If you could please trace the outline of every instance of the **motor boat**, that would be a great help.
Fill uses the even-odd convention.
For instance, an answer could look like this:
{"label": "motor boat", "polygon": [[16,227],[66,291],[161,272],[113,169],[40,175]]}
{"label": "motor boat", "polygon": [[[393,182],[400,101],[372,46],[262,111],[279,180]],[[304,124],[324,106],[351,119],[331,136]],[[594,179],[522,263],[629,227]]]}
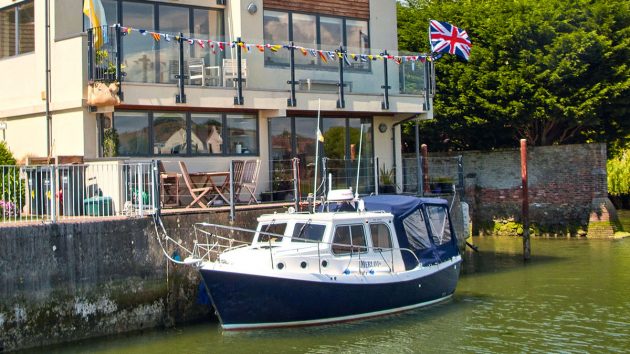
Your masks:
{"label": "motor boat", "polygon": [[319,211],[277,213],[259,216],[256,230],[251,230],[205,223],[196,224],[197,240],[191,255],[182,262],[195,267],[199,272],[224,330],[238,330],[312,325],[349,321],[386,315],[430,305],[449,300],[454,292],[459,278],[461,259],[454,230],[450,219],[447,200],[396,195],[369,196],[358,200],[350,192],[349,198],[339,198],[332,195]]}

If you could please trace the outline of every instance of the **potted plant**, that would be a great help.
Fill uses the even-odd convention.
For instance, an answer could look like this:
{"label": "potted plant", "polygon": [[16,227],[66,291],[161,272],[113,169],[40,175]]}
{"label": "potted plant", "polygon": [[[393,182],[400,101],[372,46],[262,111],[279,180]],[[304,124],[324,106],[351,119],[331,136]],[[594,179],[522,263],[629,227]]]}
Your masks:
{"label": "potted plant", "polygon": [[379,169],[379,193],[388,194],[392,194],[396,193],[396,187],[394,172],[394,168],[386,169],[384,165]]}
{"label": "potted plant", "polygon": [[452,193],[454,181],[451,177],[440,176],[433,179],[432,178],[432,183],[430,185],[432,193],[440,193],[445,194]]}
{"label": "potted plant", "polygon": [[103,157],[115,157],[117,156],[119,141],[117,132],[114,128],[104,129],[103,138]]}

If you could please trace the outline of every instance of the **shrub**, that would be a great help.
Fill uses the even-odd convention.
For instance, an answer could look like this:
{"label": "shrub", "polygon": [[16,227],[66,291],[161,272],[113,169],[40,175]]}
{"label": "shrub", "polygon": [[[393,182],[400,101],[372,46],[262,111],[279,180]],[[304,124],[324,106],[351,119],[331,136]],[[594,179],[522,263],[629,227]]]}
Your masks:
{"label": "shrub", "polygon": [[630,194],[630,149],[627,149],[618,156],[607,161],[608,188],[609,194],[619,196],[619,195]]}
{"label": "shrub", "polygon": [[20,178],[20,174],[19,167],[16,166],[16,160],[5,142],[0,142],[0,215],[8,215],[15,216],[19,213],[18,206],[23,205],[25,191],[23,182]]}

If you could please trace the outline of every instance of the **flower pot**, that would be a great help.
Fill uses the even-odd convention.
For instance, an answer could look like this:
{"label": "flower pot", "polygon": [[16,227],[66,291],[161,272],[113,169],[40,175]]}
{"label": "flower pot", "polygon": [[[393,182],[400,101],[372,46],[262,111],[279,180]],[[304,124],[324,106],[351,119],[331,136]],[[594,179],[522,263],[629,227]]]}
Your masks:
{"label": "flower pot", "polygon": [[394,185],[379,185],[379,194],[394,194],[396,193],[396,189]]}

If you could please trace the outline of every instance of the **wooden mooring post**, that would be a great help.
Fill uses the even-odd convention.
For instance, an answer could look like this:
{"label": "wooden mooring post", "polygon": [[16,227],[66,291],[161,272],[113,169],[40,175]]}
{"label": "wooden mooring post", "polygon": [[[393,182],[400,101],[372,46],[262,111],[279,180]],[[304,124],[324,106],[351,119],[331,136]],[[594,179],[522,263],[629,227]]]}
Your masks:
{"label": "wooden mooring post", "polygon": [[422,179],[423,183],[422,190],[423,193],[420,195],[424,195],[424,193],[428,193],[430,192],[429,181],[429,170],[428,151],[428,147],[426,144],[422,144],[421,146],[422,164]]}
{"label": "wooden mooring post", "polygon": [[523,257],[525,261],[529,261],[531,254],[531,249],[529,229],[529,209],[528,186],[527,156],[527,139],[520,139],[521,159],[521,166],[522,188],[522,212],[523,234]]}

